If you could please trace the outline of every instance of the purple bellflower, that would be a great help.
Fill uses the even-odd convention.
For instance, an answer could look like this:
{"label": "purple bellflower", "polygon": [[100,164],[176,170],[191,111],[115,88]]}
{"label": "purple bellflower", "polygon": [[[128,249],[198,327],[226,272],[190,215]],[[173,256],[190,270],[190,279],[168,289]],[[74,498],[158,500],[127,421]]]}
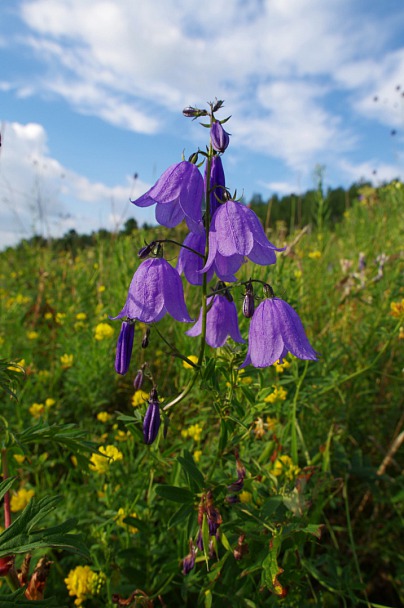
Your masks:
{"label": "purple bellflower", "polygon": [[[217,294],[206,299],[208,308],[206,324],[206,341],[209,346],[216,348],[223,346],[229,335],[235,342],[246,343],[242,337],[239,330],[237,312],[234,302],[230,302],[224,295]],[[202,308],[200,315],[194,326],[185,333],[189,336],[195,337],[201,334],[202,328]]]}
{"label": "purple bellflower", "polygon": [[134,337],[134,332],[135,326],[133,321],[129,320],[127,321],[123,321],[117,343],[115,365],[115,369],[118,374],[125,375],[129,368],[132,352]]}
{"label": "purple bellflower", "polygon": [[261,302],[255,311],[250,324],[248,352],[245,360],[240,367],[246,367],[249,363],[258,368],[270,366],[278,360],[282,361],[288,352],[301,359],[308,360],[317,360],[318,353],[313,349],[309,342],[299,316],[289,304],[280,298],[268,298]]}
{"label": "purple bellflower", "polygon": [[210,133],[212,145],[213,149],[218,152],[223,153],[227,148],[229,144],[229,133],[226,132],[220,122],[214,122],[210,129]]}
{"label": "purple bellflower", "polygon": [[208,187],[207,180],[207,176],[206,172],[207,164],[205,170],[205,190],[209,187],[210,191],[209,199],[210,207],[210,217],[212,217],[219,206],[218,198],[222,200],[225,190],[225,177],[222,162],[220,156],[214,156],[211,161],[210,182]]}
{"label": "purple bellflower", "polygon": [[[275,247],[267,238],[263,228],[256,214],[250,209],[242,204],[235,201],[229,201],[219,207],[212,219],[209,237],[209,256],[202,272],[207,272],[215,262],[218,272],[218,277],[225,281],[235,281],[234,273],[239,269],[243,262],[245,256],[255,263],[262,265],[274,264],[276,260],[275,251],[281,251],[285,249]],[[223,268],[228,276],[233,274],[233,278],[224,278],[220,274]]]}
{"label": "purple bellflower", "polygon": [[155,440],[158,434],[161,422],[160,411],[157,389],[153,388],[150,393],[149,404],[143,423],[143,432],[144,440],[147,445],[151,445]]}
{"label": "purple bellflower", "polygon": [[135,319],[145,323],[158,322],[167,312],[179,322],[192,322],[187,310],[184,298],[183,286],[178,272],[163,258],[148,259],[141,263],[134,275],[130,285],[126,302],[122,310],[114,319],[127,317],[131,319]]}
{"label": "purple bellflower", "polygon": [[183,161],[169,167],[158,180],[154,186],[138,199],[130,202],[139,207],[146,207],[156,204],[155,216],[158,223],[169,228],[176,227],[184,218],[191,231],[196,232],[200,231],[202,227],[202,202],[204,190],[203,178],[198,168],[192,162]]}
{"label": "purple bellflower", "polygon": [[[203,277],[200,271],[202,270],[204,263],[204,258],[185,248],[181,248],[176,268],[179,274],[183,274],[189,283],[195,285],[202,285],[203,281]],[[205,235],[205,231],[201,234],[189,233],[182,244],[194,250],[203,255],[205,251],[205,243],[206,239]],[[213,278],[214,268],[212,267],[207,274],[207,281],[209,282]]]}

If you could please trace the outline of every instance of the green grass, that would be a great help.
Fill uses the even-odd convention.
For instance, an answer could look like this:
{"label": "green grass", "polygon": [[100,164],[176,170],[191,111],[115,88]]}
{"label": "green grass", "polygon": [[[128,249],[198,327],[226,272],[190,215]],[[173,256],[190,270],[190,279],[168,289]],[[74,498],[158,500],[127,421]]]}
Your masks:
{"label": "green grass", "polygon": [[[2,444],[7,447],[9,473],[17,477],[14,488],[34,489],[36,499],[58,495],[63,499],[41,524],[51,526],[76,516],[76,529],[83,537],[91,559],[55,548],[47,552],[53,562],[45,597],[56,597],[56,606],[74,605],[63,580],[74,567],[86,564],[106,577],[98,595],[90,591],[82,606],[111,606],[114,592],[126,599],[139,588],[158,605],[175,606],[399,606],[404,601],[403,570],[398,541],[402,518],[403,485],[399,453],[391,449],[402,431],[402,317],[391,315],[391,302],[402,302],[402,217],[404,186],[394,182],[353,205],[342,222],[331,229],[290,234],[287,242],[296,244],[272,267],[243,266],[239,279],[257,278],[271,283],[275,292],[299,312],[312,345],[322,354],[318,362],[305,362],[289,357],[290,366],[281,373],[273,368],[236,373],[246,347],[233,344],[217,351],[206,347],[205,370],[187,399],[172,408],[165,421],[167,433],[150,448],[143,443],[140,427],[147,403],[132,407],[133,380],[138,368],[147,361],[164,403],[179,394],[193,373],[174,357],[153,327],[149,348],[140,348],[144,329],[137,326],[131,370],[124,378],[114,372],[114,351],[120,323],[108,320],[122,309],[130,280],[138,264],[137,250],[159,232],[135,231],[131,236],[105,237],[75,256],[48,248],[22,246],[0,253],[1,295],[1,357],[7,361],[20,362],[26,374],[15,372],[13,383],[19,401],[2,392]],[[184,577],[181,563],[198,531],[197,510],[202,494],[210,489],[223,521],[213,557],[198,551],[196,567]],[[166,317],[157,328],[185,356],[198,354],[199,341],[183,335],[188,326]],[[104,475],[90,470],[87,459],[96,446],[115,445],[123,457],[110,465]],[[246,470],[242,501],[232,505],[227,486],[236,480],[236,452]],[[190,315],[197,316],[200,304],[196,287],[184,286]],[[33,404],[45,404],[47,398],[56,401],[36,419],[29,410]],[[238,561],[232,555],[242,534],[249,548]],[[113,331],[101,340],[95,339],[98,324],[107,323]],[[284,389],[285,399],[268,399],[275,387]],[[379,279],[376,258],[383,254],[387,257]],[[13,444],[3,427],[7,421],[9,432],[25,440]],[[55,426],[74,423],[76,431],[57,431]],[[359,252],[365,255],[366,267],[361,274],[358,269]],[[248,321],[240,317],[241,333],[247,338]],[[203,427],[200,435],[184,432],[192,425]],[[243,295],[241,288],[233,295],[240,310]],[[173,264],[177,252],[174,246],[165,251]],[[120,508],[132,527],[116,519]],[[101,411],[112,416],[106,423],[96,419]],[[63,355],[72,355],[71,367],[61,363]],[[24,463],[17,463],[14,454],[26,454]],[[271,240],[279,245],[278,235],[272,231]],[[0,594],[10,593],[3,581]],[[44,551],[34,553],[34,562]]]}

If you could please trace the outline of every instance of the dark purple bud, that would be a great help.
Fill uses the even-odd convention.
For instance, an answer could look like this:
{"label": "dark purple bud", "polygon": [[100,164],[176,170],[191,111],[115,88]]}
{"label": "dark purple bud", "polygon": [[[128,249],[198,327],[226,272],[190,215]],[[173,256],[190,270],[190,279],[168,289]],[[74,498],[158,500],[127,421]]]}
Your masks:
{"label": "dark purple bud", "polygon": [[196,542],[197,548],[201,551],[203,551],[203,541],[201,528],[198,532],[198,534]]}
{"label": "dark purple bud", "polygon": [[210,214],[212,218],[219,205],[219,201],[225,201],[227,193],[225,185],[225,177],[221,157],[217,155],[212,158],[210,176],[210,184],[207,186],[207,174],[206,176],[207,163],[205,170],[205,188],[209,187],[210,191]]}
{"label": "dark purple bud", "polygon": [[188,555],[183,559],[183,569],[182,571],[184,575],[187,575],[194,567],[195,565],[196,549],[191,539],[190,544],[190,551]]}
{"label": "dark purple bud", "polygon": [[212,145],[214,150],[218,152],[224,152],[229,144],[229,135],[224,129],[220,122],[215,122],[211,127],[210,133]]}
{"label": "dark purple bud", "polygon": [[205,110],[201,110],[197,108],[191,107],[193,106],[189,106],[185,108],[184,108],[182,112],[185,117],[194,118],[196,118],[207,115],[207,111]]}
{"label": "dark purple bud", "polygon": [[230,504],[235,504],[239,502],[240,502],[240,500],[238,496],[234,495],[229,495],[231,496],[226,496],[225,501]]}
{"label": "dark purple bud", "polygon": [[159,404],[158,400],[155,401],[149,400],[149,406],[146,412],[143,424],[143,430],[144,440],[147,445],[151,445],[155,440],[158,434],[161,422]]}
{"label": "dark purple bud", "polygon": [[117,343],[115,365],[115,369],[118,374],[125,375],[129,369],[134,339],[134,330],[135,326],[132,320],[123,321]]}
{"label": "dark purple bud", "polygon": [[142,340],[142,344],[141,345],[143,349],[147,348],[149,344],[149,340],[150,332],[151,331],[149,327],[147,327],[144,335]]}
{"label": "dark purple bud", "polygon": [[217,100],[217,98],[214,104],[211,104],[212,110],[213,113],[217,111],[222,108],[224,104],[224,100]]}
{"label": "dark purple bud", "polygon": [[244,295],[243,306],[242,311],[243,309],[243,315],[247,318],[251,318],[253,315],[255,309],[254,294],[252,283],[248,282],[246,286],[246,291]]}
{"label": "dark purple bud", "polygon": [[138,256],[140,259],[144,259],[148,257],[152,252],[156,246],[156,242],[152,241],[151,243],[146,245],[139,250],[138,252]]}
{"label": "dark purple bud", "polygon": [[143,384],[144,376],[144,374],[143,369],[139,369],[141,370],[138,370],[133,383],[135,390],[140,390]]}

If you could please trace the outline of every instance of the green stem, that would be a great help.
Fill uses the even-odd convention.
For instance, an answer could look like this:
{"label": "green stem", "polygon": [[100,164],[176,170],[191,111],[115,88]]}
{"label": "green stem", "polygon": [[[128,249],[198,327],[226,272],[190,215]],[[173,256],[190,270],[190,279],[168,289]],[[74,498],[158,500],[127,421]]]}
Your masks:
{"label": "green stem", "polygon": [[300,391],[302,385],[308,369],[308,361],[306,361],[305,366],[303,372],[299,378],[296,387],[296,389],[292,405],[291,436],[291,454],[293,462],[296,466],[298,463],[298,458],[297,435],[297,418],[296,416],[297,404]]}

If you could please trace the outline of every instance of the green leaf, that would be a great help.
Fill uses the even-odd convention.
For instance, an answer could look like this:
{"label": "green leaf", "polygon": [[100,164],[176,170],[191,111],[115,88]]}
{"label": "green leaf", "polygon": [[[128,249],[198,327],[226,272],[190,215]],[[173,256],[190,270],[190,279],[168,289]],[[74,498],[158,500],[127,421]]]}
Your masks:
{"label": "green leaf", "polygon": [[158,485],[155,489],[156,493],[161,497],[171,501],[185,504],[193,503],[194,497],[192,493],[187,489],[175,486],[163,485]]}
{"label": "green leaf", "polygon": [[55,598],[48,598],[44,600],[30,600],[26,599],[24,593],[24,589],[20,589],[8,595],[0,595],[0,604],[1,608],[13,608],[23,606],[41,607],[62,608],[66,608],[66,606],[61,606],[60,601]]}
{"label": "green leaf", "polygon": [[[204,478],[202,474],[196,465],[190,452],[184,450],[183,456],[178,456],[177,460],[181,465],[183,469],[187,475],[192,491],[199,491],[203,488],[204,484]],[[192,484],[191,482],[195,482]]]}
{"label": "green leaf", "polygon": [[12,486],[13,484],[16,479],[16,477],[10,477],[0,483],[0,500],[2,500],[2,499],[7,492]]}
{"label": "green leaf", "polygon": [[15,437],[17,442],[20,446],[27,444],[41,442],[50,442],[66,448],[73,452],[96,452],[98,448],[97,444],[84,439],[87,435],[86,431],[78,429],[75,424],[53,425],[49,425],[45,423],[39,423],[34,426],[29,427]]}
{"label": "green leaf", "polygon": [[283,570],[277,563],[277,558],[281,545],[281,536],[274,536],[270,543],[269,552],[262,564],[262,573],[263,583],[276,595],[283,598],[286,594],[286,589],[281,584],[278,579],[279,575],[282,574]]}
{"label": "green leaf", "polygon": [[52,511],[56,508],[57,504],[61,501],[61,497],[46,497],[40,500],[31,500],[19,517],[6,529],[0,535],[0,557],[10,554],[20,554],[50,547],[68,550],[82,555],[87,558],[89,557],[89,551],[78,535],[69,533],[76,525],[76,520],[71,519],[61,524],[44,529],[35,529],[37,524]]}
{"label": "green leaf", "polygon": [[184,504],[173,514],[168,523],[168,527],[169,529],[180,523],[184,522],[188,518],[192,515],[195,511],[193,506],[188,504]]}

